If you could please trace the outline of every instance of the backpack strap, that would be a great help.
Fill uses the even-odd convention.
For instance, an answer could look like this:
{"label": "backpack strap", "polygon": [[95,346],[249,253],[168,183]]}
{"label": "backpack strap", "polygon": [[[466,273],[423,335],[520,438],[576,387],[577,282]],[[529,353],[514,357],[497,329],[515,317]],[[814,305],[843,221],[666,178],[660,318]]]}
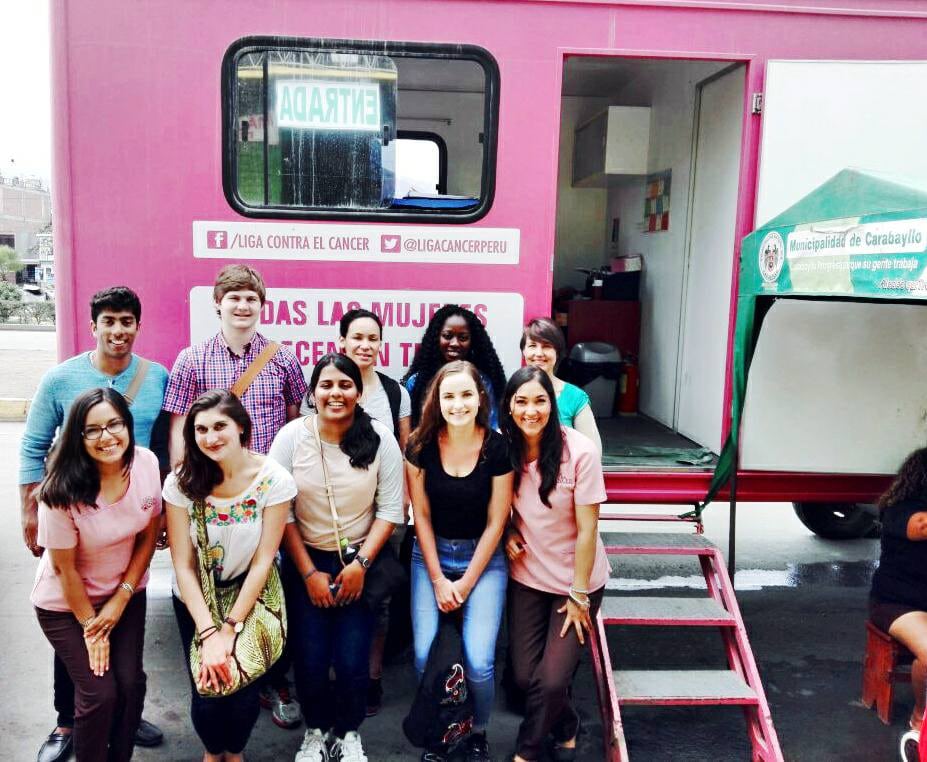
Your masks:
{"label": "backpack strap", "polygon": [[126,391],[123,396],[130,407],[132,405],[148,372],[151,362],[144,358],[139,358],[136,371]]}
{"label": "backpack strap", "polygon": [[279,344],[275,342],[269,342],[261,352],[249,365],[242,374],[231,387],[230,391],[241,399],[250,387],[254,380],[261,371],[274,356],[280,348]]}
{"label": "backpack strap", "polygon": [[399,383],[379,371],[376,371],[387,397],[392,417],[394,435],[398,442],[399,439],[399,413],[401,402],[401,392]]}

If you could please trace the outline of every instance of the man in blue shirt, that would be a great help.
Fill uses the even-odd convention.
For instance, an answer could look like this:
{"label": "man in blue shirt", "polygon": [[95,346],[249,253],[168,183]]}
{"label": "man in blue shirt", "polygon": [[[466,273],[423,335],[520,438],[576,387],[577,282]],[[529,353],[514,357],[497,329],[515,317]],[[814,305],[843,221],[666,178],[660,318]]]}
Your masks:
{"label": "man in blue shirt", "polygon": [[[49,370],[42,379],[31,404],[21,445],[19,479],[24,543],[37,558],[44,550],[37,544],[37,506],[35,491],[45,474],[45,459],[74,399],[87,389],[108,386],[128,396],[133,416],[135,438],[138,445],[152,448],[166,465],[166,426],[159,425],[161,444],[152,443],[152,435],[161,410],[168,374],[162,365],[140,358],[131,351],[139,329],[141,308],[139,298],[131,289],[119,286],[97,292],[91,299],[91,331],[96,341],[96,348],[71,358]],[[56,656],[54,668],[54,705],[58,714],[57,725],[39,751],[38,762],[55,762],[66,759],[71,750],[74,719],[74,686],[63,664]],[[161,730],[143,720],[136,735],[136,745],[157,746],[164,739]]]}

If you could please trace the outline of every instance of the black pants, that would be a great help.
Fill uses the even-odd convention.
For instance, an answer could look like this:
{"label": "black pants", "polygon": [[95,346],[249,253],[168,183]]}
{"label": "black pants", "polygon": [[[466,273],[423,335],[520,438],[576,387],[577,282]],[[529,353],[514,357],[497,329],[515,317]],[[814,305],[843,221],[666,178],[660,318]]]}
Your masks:
{"label": "black pants", "polygon": [[123,762],[132,758],[135,735],[141,716],[146,688],[146,678],[142,665],[145,626],[146,596],[143,590],[134,595],[127,605],[121,619],[110,635],[110,669],[100,678],[90,671],[89,659],[83,636],[83,629],[71,612],[55,612],[36,608],[39,625],[63,663],[73,685],[72,698],[74,709],[74,748],[77,762]]}
{"label": "black pants", "polygon": [[224,752],[239,754],[245,747],[260,712],[259,695],[259,680],[228,696],[214,697],[204,697],[199,694],[189,667],[189,649],[195,633],[195,624],[183,602],[173,596],[173,604],[183,647],[183,662],[191,684],[191,717],[195,730],[209,753],[217,756]]}
{"label": "black pants", "polygon": [[[579,718],[572,706],[569,692],[575,670],[584,648],[573,631],[567,632],[564,638],[560,637],[565,615],[556,611],[565,603],[565,596],[540,591],[510,580],[508,595],[509,650],[515,682],[526,694],[524,719],[519,729],[516,748],[518,754],[526,760],[539,760],[547,734],[552,733],[555,741],[564,742],[575,736],[578,729]],[[590,613],[593,623],[605,589],[601,589],[590,594],[591,608]]]}
{"label": "black pants", "polygon": [[73,728],[74,724],[75,703],[74,698],[75,689],[74,684],[69,675],[66,666],[56,651],[53,660],[53,685],[54,705],[57,715],[57,727],[66,728]]}

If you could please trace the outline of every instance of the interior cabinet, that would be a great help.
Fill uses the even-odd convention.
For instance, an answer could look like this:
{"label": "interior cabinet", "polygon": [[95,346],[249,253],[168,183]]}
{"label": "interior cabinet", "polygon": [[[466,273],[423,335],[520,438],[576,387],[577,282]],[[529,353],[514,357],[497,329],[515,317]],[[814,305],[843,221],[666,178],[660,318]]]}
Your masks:
{"label": "interior cabinet", "polygon": [[610,180],[625,176],[638,176],[647,174],[651,109],[647,107],[612,106],[577,127],[574,136],[573,169],[572,183],[574,187],[603,187],[609,184]]}

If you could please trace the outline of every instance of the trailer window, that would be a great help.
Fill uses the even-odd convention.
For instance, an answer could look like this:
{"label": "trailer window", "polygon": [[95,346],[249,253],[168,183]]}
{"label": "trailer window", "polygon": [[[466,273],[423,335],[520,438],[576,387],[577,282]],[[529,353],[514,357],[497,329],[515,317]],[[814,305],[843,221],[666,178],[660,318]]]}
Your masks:
{"label": "trailer window", "polygon": [[241,39],[228,50],[223,66],[224,190],[230,205],[245,216],[322,219],[381,219],[392,216],[407,221],[472,222],[488,212],[493,198],[498,105],[498,68],[488,51],[472,46],[443,46],[406,43],[284,39],[275,37]]}

